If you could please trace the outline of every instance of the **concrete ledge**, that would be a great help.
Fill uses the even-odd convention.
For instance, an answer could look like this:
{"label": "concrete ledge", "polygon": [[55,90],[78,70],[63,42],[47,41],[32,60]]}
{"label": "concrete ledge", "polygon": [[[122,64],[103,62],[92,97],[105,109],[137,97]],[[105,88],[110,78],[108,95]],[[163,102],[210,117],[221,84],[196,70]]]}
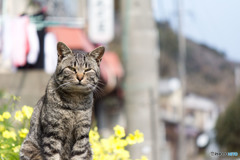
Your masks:
{"label": "concrete ledge", "polygon": [[0,90],[3,90],[8,93],[11,94],[22,97],[21,98],[21,100],[18,105],[23,106],[21,105],[25,105],[34,106],[44,93],[48,82],[51,76],[43,71],[44,70],[21,70],[14,73],[0,73]]}

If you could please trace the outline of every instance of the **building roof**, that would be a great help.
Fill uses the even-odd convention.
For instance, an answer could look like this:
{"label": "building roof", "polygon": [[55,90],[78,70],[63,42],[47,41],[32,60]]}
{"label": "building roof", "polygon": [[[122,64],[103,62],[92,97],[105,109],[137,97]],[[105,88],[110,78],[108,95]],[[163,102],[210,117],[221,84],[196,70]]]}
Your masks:
{"label": "building roof", "polygon": [[168,79],[161,79],[159,82],[159,93],[162,95],[170,94],[175,91],[179,89],[180,89],[181,85],[179,79],[175,78],[172,78]]}
{"label": "building roof", "polygon": [[195,95],[196,94],[191,94],[187,96],[184,99],[184,106],[189,109],[193,109],[205,111],[208,111],[216,109],[217,105],[211,100],[207,98]]}

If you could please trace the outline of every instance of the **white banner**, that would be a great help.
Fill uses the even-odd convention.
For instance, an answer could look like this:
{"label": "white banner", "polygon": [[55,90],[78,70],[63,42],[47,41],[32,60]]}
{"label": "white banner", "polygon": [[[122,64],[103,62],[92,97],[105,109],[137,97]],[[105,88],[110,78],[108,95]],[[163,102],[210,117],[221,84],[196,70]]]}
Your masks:
{"label": "white banner", "polygon": [[88,24],[89,24],[88,33],[90,40],[94,43],[99,43],[104,44],[108,43],[113,39],[114,35],[114,1],[112,0],[89,0],[88,9],[89,10],[88,15],[89,15]]}

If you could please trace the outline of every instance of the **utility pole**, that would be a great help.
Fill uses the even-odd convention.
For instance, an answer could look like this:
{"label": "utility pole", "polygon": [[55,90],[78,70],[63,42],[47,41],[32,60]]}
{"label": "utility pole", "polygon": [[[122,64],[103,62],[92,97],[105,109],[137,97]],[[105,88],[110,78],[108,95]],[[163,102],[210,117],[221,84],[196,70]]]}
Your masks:
{"label": "utility pole", "polygon": [[185,129],[184,120],[185,109],[184,106],[183,101],[186,91],[186,50],[186,41],[183,34],[183,11],[184,13],[183,6],[183,0],[178,0],[178,40],[179,56],[178,67],[179,71],[179,75],[181,83],[182,89],[182,96],[181,105],[180,105],[182,110],[181,115],[179,127],[179,133],[178,152],[178,160],[184,160],[186,159],[185,136],[185,132],[184,127]]}
{"label": "utility pole", "polygon": [[137,129],[144,133],[144,142],[130,147],[129,148],[132,159],[140,158],[143,155],[147,156],[149,160],[159,160],[160,152],[160,145],[159,141],[160,137],[159,126],[158,103],[158,61],[160,52],[158,46],[158,34],[152,14],[151,1],[141,0],[121,0],[121,7],[123,35],[122,41],[123,51],[123,60],[126,72],[124,87],[125,99],[125,106],[127,118],[127,131],[132,132]]}
{"label": "utility pole", "polygon": [[240,90],[240,67],[238,66],[236,66],[235,69],[235,80],[236,92],[238,93]]}

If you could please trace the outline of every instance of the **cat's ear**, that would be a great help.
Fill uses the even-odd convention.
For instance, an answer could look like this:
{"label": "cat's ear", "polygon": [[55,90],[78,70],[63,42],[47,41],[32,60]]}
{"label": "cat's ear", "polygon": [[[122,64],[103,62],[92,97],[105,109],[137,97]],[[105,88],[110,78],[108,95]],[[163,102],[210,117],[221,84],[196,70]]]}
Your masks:
{"label": "cat's ear", "polygon": [[97,62],[99,66],[100,61],[101,62],[105,49],[103,46],[99,46],[101,47],[98,47],[92,51],[90,52],[89,53],[90,57],[91,55]]}
{"label": "cat's ear", "polygon": [[67,45],[62,42],[58,42],[57,45],[58,57],[58,59],[60,62],[63,58],[69,54],[72,54],[72,50],[68,47],[67,46]]}

